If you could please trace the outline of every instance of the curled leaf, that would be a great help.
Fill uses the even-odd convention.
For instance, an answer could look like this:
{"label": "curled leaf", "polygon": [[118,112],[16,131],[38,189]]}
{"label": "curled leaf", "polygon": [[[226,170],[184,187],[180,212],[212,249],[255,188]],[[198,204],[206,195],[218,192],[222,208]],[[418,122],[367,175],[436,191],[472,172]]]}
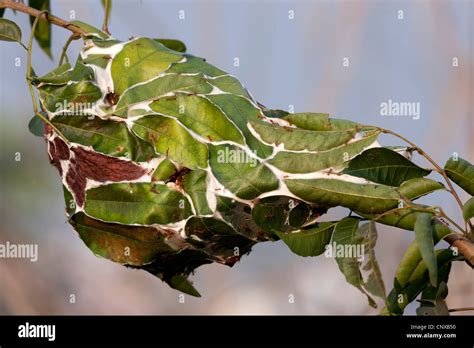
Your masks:
{"label": "curled leaf", "polygon": [[386,293],[384,282],[375,253],[375,247],[377,239],[377,233],[374,222],[370,222],[362,225],[359,229],[358,234],[364,237],[362,244],[365,255],[365,260],[362,266],[362,270],[366,272],[367,276],[363,284],[365,289],[370,293],[380,298],[385,299]]}
{"label": "curled leaf", "polygon": [[155,41],[157,41],[164,45],[166,47],[170,49],[178,52],[182,52],[182,53],[186,52],[186,46],[183,42],[179,40],[169,39],[155,39]]}
{"label": "curled leaf", "polygon": [[444,169],[448,177],[464,190],[472,196],[474,196],[474,166],[466,160],[458,157],[456,158],[451,157],[445,165]]}
{"label": "curled leaf", "polygon": [[[397,276],[394,280],[394,286],[387,298],[386,307],[382,310],[382,314],[397,315],[401,315],[408,304],[415,300],[418,295],[427,287],[430,282],[429,277],[429,271],[427,270],[427,266],[423,260],[421,260],[413,267],[417,260],[413,259],[410,267],[409,276],[404,285],[399,282]],[[437,268],[441,270],[445,265],[460,258],[450,249],[444,249],[440,250],[436,250],[436,256]]]}
{"label": "curled leaf", "polygon": [[474,217],[474,197],[471,197],[463,206],[463,216],[465,221],[468,221]]}
{"label": "curled leaf", "polygon": [[28,124],[29,131],[34,135],[40,137],[44,137],[45,128],[45,124],[44,123],[41,119],[36,116],[33,116],[30,120]]}
{"label": "curled leaf", "polygon": [[330,242],[331,236],[337,223],[331,222],[322,222],[316,227],[301,229],[290,233],[276,232],[276,233],[282,240],[295,254],[306,257],[309,256],[317,256],[324,253],[326,245]]}
{"label": "curled leaf", "polygon": [[436,286],[437,282],[437,266],[434,248],[432,232],[432,215],[427,213],[419,214],[415,223],[414,230],[416,238],[417,243],[419,247],[421,255],[427,266],[429,271],[430,281],[433,286]]}
{"label": "curled leaf", "polygon": [[0,18],[0,40],[5,41],[17,42],[21,44],[21,41],[22,35],[20,27],[14,22],[10,20],[2,18]]}

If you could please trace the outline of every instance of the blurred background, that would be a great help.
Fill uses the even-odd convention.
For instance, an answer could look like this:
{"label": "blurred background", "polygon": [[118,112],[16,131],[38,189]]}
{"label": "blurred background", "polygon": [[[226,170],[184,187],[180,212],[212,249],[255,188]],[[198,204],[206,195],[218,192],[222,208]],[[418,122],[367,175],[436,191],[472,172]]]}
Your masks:
{"label": "blurred background", "polygon": [[[238,77],[258,101],[269,107],[287,109],[292,105],[295,111],[329,112],[332,116],[380,126],[399,132],[422,147],[441,165],[454,153],[474,162],[473,81],[474,1],[330,1],[196,0],[188,1],[114,0],[109,28],[114,37],[125,41],[132,36],[175,38],[185,41],[189,53],[207,58],[208,62]],[[207,265],[199,268],[192,279],[203,298],[185,297],[185,303],[179,303],[179,293],[144,271],[132,270],[94,256],[66,222],[61,184],[56,170],[48,162],[44,141],[28,132],[28,122],[32,115],[32,106],[25,78],[27,53],[18,45],[1,41],[0,46],[0,140],[1,174],[0,243],[36,243],[39,247],[39,261],[0,259],[0,314],[375,314],[379,311],[368,307],[365,296],[346,283],[334,260],[323,257],[303,258],[292,254],[282,242],[261,244],[232,268],[220,265]],[[405,248],[414,238],[413,233],[379,225],[379,239],[376,250],[388,292],[392,286],[394,273]],[[99,0],[84,1],[52,0],[52,13],[67,20],[76,19],[101,27],[103,10]],[[448,307],[474,306],[474,276],[466,265],[457,262],[452,269]],[[33,67],[40,76],[56,66],[63,45],[70,33],[65,30],[54,26],[52,44],[53,62],[34,44]],[[421,103],[421,118],[380,116],[380,103],[390,100]],[[444,205],[448,214],[460,221],[461,217],[453,199],[446,193],[430,195],[429,203]],[[6,10],[5,17],[14,20],[21,26],[25,43],[30,33],[27,15]],[[82,43],[76,40],[71,46],[69,56],[75,59]],[[325,219],[344,217],[344,210],[332,209]],[[386,145],[402,144],[396,139],[382,136],[381,142]],[[414,314],[417,304],[407,307],[407,314]],[[234,67],[234,57],[239,57],[240,66]],[[14,161],[17,153],[21,153],[21,161]],[[457,58],[458,66],[453,68],[453,58]],[[343,66],[344,58],[348,58],[349,66]],[[75,295],[75,303],[70,303],[70,295]],[[288,303],[292,294],[295,303]],[[178,17],[183,9],[185,18]]]}

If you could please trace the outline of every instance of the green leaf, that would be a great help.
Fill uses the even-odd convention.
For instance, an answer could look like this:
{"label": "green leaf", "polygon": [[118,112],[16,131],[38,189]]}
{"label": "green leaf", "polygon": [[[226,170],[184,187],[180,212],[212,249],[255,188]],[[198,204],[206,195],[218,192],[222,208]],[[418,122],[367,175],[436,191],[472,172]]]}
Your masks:
{"label": "green leaf", "polygon": [[[370,306],[377,308],[376,304],[370,294],[385,299],[385,287],[375,254],[374,250],[377,238],[377,234],[374,223],[367,223],[359,226],[360,219],[352,217],[346,217],[337,223],[332,239],[331,250],[331,254],[335,255],[339,268],[344,275],[347,282],[354,286],[366,295]],[[364,273],[366,278],[364,281]]]}
{"label": "green leaf", "polygon": [[[35,39],[44,52],[52,59],[51,48],[51,25],[48,21],[40,19],[37,24],[34,34]],[[29,0],[28,2],[29,6],[40,11],[46,11],[50,12],[50,0]],[[33,25],[36,17],[30,16],[30,24]]]}
{"label": "green leaf", "polygon": [[360,153],[367,147],[375,142],[380,132],[369,132],[361,139],[353,142],[346,145],[340,146],[324,151],[319,151],[316,153],[279,151],[273,158],[269,160],[269,163],[281,170],[288,173],[310,173],[321,170],[331,168],[335,170],[342,169],[344,166],[346,161]]}
{"label": "green leaf", "polygon": [[[400,228],[412,231],[417,217],[420,212],[415,209],[410,207],[411,208],[397,208],[392,211],[377,215],[364,213],[360,212],[355,212],[359,215],[363,217],[371,220],[376,219],[376,222],[383,224]],[[415,205],[415,206],[426,209],[428,208],[428,206],[420,205]]]}
{"label": "green leaf", "polygon": [[179,192],[171,189],[165,185],[160,184],[138,183],[118,183],[116,184],[110,184],[90,189],[86,193],[85,213],[90,216],[108,222],[115,222],[125,224],[166,224],[183,220],[191,215],[191,209],[188,200]]}
{"label": "green leaf", "polygon": [[411,200],[414,200],[438,190],[445,189],[444,185],[442,183],[426,178],[415,178],[406,181],[398,188],[398,192],[403,196]]}
{"label": "green leaf", "polygon": [[398,192],[403,196],[411,200],[414,200],[433,192],[437,190],[443,189],[445,188],[443,184],[439,182],[426,178],[415,178],[406,181],[399,187]]}
{"label": "green leaf", "polygon": [[210,215],[214,214],[208,204],[207,195],[207,172],[202,170],[194,170],[189,173],[185,176],[183,181],[184,189],[191,199],[197,215]]}
{"label": "green leaf", "polygon": [[182,275],[175,275],[168,281],[167,282],[170,287],[177,290],[194,297],[201,297],[200,293],[195,289],[192,283],[188,280],[186,276]]}
{"label": "green leaf", "polygon": [[[185,232],[187,237],[187,241],[206,253],[213,259],[217,259],[222,263],[232,265],[236,262],[240,256],[250,251],[251,247],[255,244],[255,241],[251,240],[250,236],[240,233],[231,226],[223,221],[207,217],[193,217],[187,221]],[[236,248],[240,251],[237,255],[235,254]]]}
{"label": "green leaf", "polygon": [[435,254],[434,247],[432,232],[432,215],[428,213],[421,213],[418,217],[415,223],[414,230],[416,238],[417,243],[419,247],[421,255],[429,270],[430,281],[433,286],[437,286],[437,266]]}
{"label": "green leaf", "polygon": [[80,110],[86,109],[90,107],[101,98],[102,92],[96,84],[90,81],[81,81],[75,82],[61,86],[46,85],[38,88],[39,93],[42,104],[48,111],[54,113],[58,112],[67,113],[73,113],[75,114]]}
{"label": "green leaf", "polygon": [[449,314],[449,309],[446,303],[443,299],[437,299],[436,302],[435,306],[431,307],[432,306],[421,306],[418,308],[416,310],[417,315],[422,316],[448,316]]}
{"label": "green leaf", "polygon": [[448,294],[448,288],[447,284],[449,279],[449,274],[451,269],[452,263],[446,263],[440,267],[439,271],[438,282],[437,286],[435,287],[430,284],[427,285],[423,291],[420,301],[420,306],[417,310],[417,315],[449,315],[449,310],[446,304],[445,300]]}
{"label": "green leaf", "polygon": [[172,62],[176,62],[182,59],[182,55],[168,49],[154,40],[146,38],[141,38],[131,41],[125,44],[123,48],[114,58],[112,62],[111,69],[112,78],[114,83],[114,92],[120,95],[127,89],[135,85],[149,80],[157,76],[168,68]]}
{"label": "green leaf", "polygon": [[398,192],[403,196],[413,201],[414,200],[424,196],[435,191],[445,189],[444,185],[438,181],[433,180],[425,178],[416,178],[405,181],[398,189]]}
{"label": "green leaf", "polygon": [[68,84],[73,82],[84,81],[91,81],[90,84],[94,78],[94,72],[92,68],[86,65],[83,61],[78,59],[73,69],[68,62],[60,66],[43,76],[39,77],[35,76],[32,80],[33,84],[37,85],[40,89],[46,85],[50,86],[50,90],[53,95],[55,91],[61,92],[61,89],[54,89],[57,87]]}
{"label": "green leaf", "polygon": [[83,213],[78,213],[71,218],[71,222],[81,238],[94,254],[122,264],[137,266],[148,264],[161,254],[173,252],[173,248],[167,244],[166,234],[161,232],[155,228],[143,226],[128,226],[120,224],[110,223],[103,222],[89,217]]}
{"label": "green leaf", "polygon": [[460,187],[472,196],[474,196],[474,166],[466,160],[459,158],[455,158],[451,157],[445,165],[444,169],[448,177],[452,180]]}
{"label": "green leaf", "polygon": [[[397,269],[395,278],[397,283],[402,287],[407,286],[409,280],[412,276],[415,270],[418,266],[422,260],[421,251],[416,239],[415,239],[407,248]],[[433,244],[435,245],[443,238],[451,232],[447,227],[437,221],[432,227],[431,231],[432,233]]]}
{"label": "green leaf", "polygon": [[156,115],[150,115],[138,119],[133,126],[132,131],[141,138],[151,143],[154,147],[155,151],[163,155],[169,156],[169,158],[177,162],[182,166],[192,169],[207,168],[207,160],[208,154],[207,147],[192,137],[185,128],[180,125],[173,119],[167,117]]}
{"label": "green leaf", "polygon": [[203,74],[207,77],[216,77],[228,74],[227,73],[206,62],[205,59],[186,54],[182,54],[186,59],[183,63],[183,61],[173,63],[167,71],[167,73],[188,74]]}
{"label": "green leaf", "polygon": [[84,64],[81,57],[79,56],[73,69],[71,73],[71,80],[74,81],[80,81],[87,80],[92,81],[96,83],[95,78],[95,74],[93,68]]}
{"label": "green leaf", "polygon": [[340,131],[314,131],[296,128],[287,128],[276,126],[270,123],[262,122],[250,121],[251,126],[264,142],[270,145],[278,145],[283,144],[285,150],[300,151],[304,150],[313,151],[326,151],[344,144],[354,137],[356,133],[355,129]]}
{"label": "green leaf", "polygon": [[[397,270],[397,276],[394,280],[394,287],[387,298],[387,307],[381,312],[385,314],[393,314],[398,315],[402,314],[406,306],[410,303],[415,300],[418,295],[429,285],[429,273],[426,265],[420,256],[420,261],[415,265],[417,256],[415,254],[415,257],[411,256],[411,263],[404,263],[410,266],[404,272],[410,275],[404,284],[399,283]],[[455,256],[452,250],[448,249],[441,250],[436,250],[435,252],[437,263],[437,268],[441,270],[445,265],[460,258],[459,256]],[[414,252],[414,247],[410,247],[412,256]],[[405,262],[407,260],[404,255]]]}
{"label": "green leaf", "polygon": [[146,83],[134,86],[127,90],[120,98],[116,106],[115,114],[122,117],[127,117],[127,108],[135,104],[145,101],[157,100],[162,95],[180,92],[197,93],[203,94],[208,93],[212,90],[212,86],[208,83],[202,74],[192,75],[180,75],[170,74],[161,76]]}
{"label": "green leaf", "polygon": [[33,116],[30,120],[28,124],[29,131],[34,135],[40,137],[44,137],[45,128],[45,124],[44,123],[39,117],[35,116]]}
{"label": "green leaf", "polygon": [[72,142],[81,144],[85,146],[91,146],[95,151],[112,156],[119,157],[126,157],[135,161],[147,161],[156,156],[152,146],[141,139],[136,137],[130,133],[125,122],[118,122],[110,120],[104,120],[98,117],[91,116],[66,115],[54,117],[52,121],[53,125],[60,130],[65,137]]}
{"label": "green leaf", "polygon": [[[283,118],[292,124],[300,128],[308,130],[319,131],[347,130],[359,127],[358,128],[362,131],[362,127],[355,122],[347,120],[329,118],[329,114],[321,113],[296,113],[294,114],[290,114]],[[375,130],[372,128],[367,128],[364,130]]]}
{"label": "green leaf", "polygon": [[153,40],[157,41],[162,44],[166,47],[172,50],[183,53],[186,52],[186,45],[181,41],[173,39],[155,39]]}
{"label": "green leaf", "polygon": [[309,180],[296,179],[284,180],[289,190],[298,197],[306,201],[320,204],[324,204],[331,207],[338,206],[343,206],[354,210],[366,212],[383,212],[389,210],[397,205],[398,200],[398,196],[395,191],[388,187],[369,184],[358,184],[332,179],[315,179]]}
{"label": "green leaf", "polygon": [[309,256],[317,256],[324,253],[327,244],[329,244],[336,222],[320,222],[317,227],[302,229],[289,233],[285,233],[276,231],[276,233],[282,240],[295,254],[306,257]]}
{"label": "green leaf", "polygon": [[343,170],[343,173],[354,176],[364,178],[373,182],[389,186],[399,186],[407,180],[422,177],[428,175],[431,171],[419,167],[398,153],[385,148],[372,148],[365,151],[351,160],[348,167]]}
{"label": "green leaf", "polygon": [[99,29],[89,24],[76,20],[74,20],[70,22],[70,23],[78,27],[84,31],[85,33],[86,31],[86,37],[97,37],[104,40],[108,38],[110,36]]}
{"label": "green leaf", "polygon": [[152,176],[152,181],[164,181],[168,180],[171,176],[177,172],[177,169],[173,163],[173,162],[166,158],[163,158],[161,162],[160,162]]}
{"label": "green leaf", "polygon": [[210,141],[231,141],[243,145],[245,144],[242,134],[236,126],[229,121],[219,108],[208,100],[199,96],[187,95],[182,93],[178,93],[175,98],[162,98],[148,105],[152,110],[164,115],[169,115],[176,118],[189,129],[204,138]]}
{"label": "green leaf", "polygon": [[287,232],[303,226],[307,222],[310,217],[310,209],[305,203],[285,196],[272,196],[261,199],[252,209],[252,218],[260,228],[270,235],[275,235],[275,231],[283,232]]}
{"label": "green leaf", "polygon": [[[308,223],[310,219],[314,219],[326,213],[327,209],[323,207],[312,207],[308,205],[303,202],[299,202],[295,199],[291,199],[289,207],[290,209],[288,219],[289,220],[284,222],[293,228],[299,228]],[[292,204],[295,207],[291,208]],[[295,201],[299,203],[294,204]]]}
{"label": "green leaf", "polygon": [[218,88],[224,92],[229,93],[251,99],[251,97],[245,87],[241,84],[239,80],[234,77],[230,75],[225,75],[208,80],[212,85]]}
{"label": "green leaf", "polygon": [[412,200],[444,187],[439,183],[430,179],[418,178],[409,180],[404,183],[397,189],[388,186],[371,184],[361,184],[335,179],[287,179],[285,182],[289,190],[298,197],[306,201],[326,205],[330,207],[342,206],[358,212],[372,214],[383,213],[388,211],[397,207],[402,196]]}
{"label": "green leaf", "polygon": [[87,33],[89,34],[85,37],[88,38],[92,41],[95,46],[102,48],[109,48],[118,44],[124,43],[123,42],[112,38],[107,34],[103,32],[102,32],[105,37],[106,35],[105,39],[101,37],[97,34]]}
{"label": "green leaf", "polygon": [[463,216],[465,221],[469,221],[470,219],[474,217],[474,197],[471,197],[468,201],[464,203],[463,208]]}
{"label": "green leaf", "polygon": [[282,118],[301,129],[317,131],[328,131],[333,130],[331,124],[329,117],[329,114],[321,113],[299,113],[293,114],[291,113],[286,116]]}
{"label": "green leaf", "polygon": [[273,148],[262,143],[252,134],[247,125],[251,121],[257,121],[261,115],[261,110],[254,106],[249,99],[239,96],[231,94],[220,94],[216,95],[211,95],[207,96],[208,99],[219,107],[227,117],[230,120],[240,129],[244,136],[246,143],[251,150],[256,152],[256,155],[262,158],[266,158],[273,153]]}
{"label": "green leaf", "polygon": [[41,77],[33,77],[32,82],[36,85],[44,84],[49,85],[65,85],[71,80],[72,72],[73,71],[69,63],[65,63]]}
{"label": "green leaf", "polygon": [[237,196],[243,199],[253,199],[265,192],[276,190],[279,185],[278,180],[271,170],[264,164],[260,162],[257,158],[249,156],[246,152],[235,146],[231,145],[209,145],[210,155],[209,162],[212,172],[220,183]]}
{"label": "green leaf", "polygon": [[282,118],[285,116],[289,115],[289,112],[283,110],[275,109],[270,109],[264,108],[260,105],[262,108],[262,112],[263,112],[265,116],[273,118]]}
{"label": "green leaf", "polygon": [[384,299],[386,298],[386,291],[381,272],[375,254],[375,247],[377,239],[377,233],[374,222],[370,222],[363,225],[359,228],[358,234],[364,236],[364,239],[362,243],[366,257],[362,269],[366,272],[368,272],[367,278],[364,282],[364,288],[369,292],[374,295]]}
{"label": "green leaf", "polygon": [[14,22],[10,20],[6,19],[0,18],[0,40],[5,41],[17,42],[21,44],[22,44],[21,41],[22,35],[20,27]]}
{"label": "green leaf", "polygon": [[262,231],[253,219],[251,213],[252,213],[251,208],[249,205],[242,203],[231,198],[218,195],[216,195],[217,200],[216,205],[217,211],[221,216],[225,222],[237,228],[239,233],[248,236],[249,239],[258,241],[262,241]]}
{"label": "green leaf", "polygon": [[91,54],[86,57],[88,58],[83,59],[82,63],[84,64],[88,64],[97,66],[103,69],[105,69],[109,61],[112,59],[110,55],[106,54]]}
{"label": "green leaf", "polygon": [[198,217],[194,216],[189,219],[186,225],[185,232],[187,238],[193,239],[192,236],[198,237],[197,241],[205,241],[212,240],[217,236],[229,236],[239,234],[232,227],[221,220],[216,219],[208,217]]}
{"label": "green leaf", "polygon": [[416,268],[422,259],[420,249],[416,240],[411,243],[405,251],[405,252],[396,271],[395,281],[399,286],[403,288],[407,286],[408,281]]}
{"label": "green leaf", "polygon": [[186,274],[177,274],[169,278],[165,278],[163,274],[159,273],[154,275],[158,277],[168,284],[172,288],[181,292],[188,295],[196,297],[201,297],[200,293],[195,289],[192,283],[188,279]]}
{"label": "green leaf", "polygon": [[363,278],[360,270],[361,262],[357,257],[357,255],[348,255],[345,253],[338,253],[338,249],[345,251],[346,248],[357,248],[361,243],[364,237],[357,233],[360,219],[350,217],[346,217],[336,224],[332,238],[331,250],[335,255],[335,259],[341,272],[343,273],[347,282],[355,287],[368,296],[370,303],[370,296],[365,291],[362,286],[363,282]]}

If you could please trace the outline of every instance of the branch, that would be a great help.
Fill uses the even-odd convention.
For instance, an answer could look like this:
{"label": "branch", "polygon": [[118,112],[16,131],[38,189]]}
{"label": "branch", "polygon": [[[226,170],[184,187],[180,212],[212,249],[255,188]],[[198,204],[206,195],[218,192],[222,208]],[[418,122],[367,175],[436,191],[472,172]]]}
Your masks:
{"label": "branch", "polygon": [[467,239],[458,235],[459,234],[450,234],[443,238],[447,242],[453,247],[457,248],[458,252],[465,257],[465,258],[470,265],[474,267],[474,244],[472,243]]}
{"label": "branch", "polygon": [[[401,208],[395,208],[387,211],[379,215],[371,220],[375,222],[379,222],[379,220],[387,215],[400,211],[407,208],[411,209],[414,211],[431,213],[437,217],[436,221],[441,224],[446,225],[439,218],[443,218],[448,220],[462,232],[460,233],[455,232],[450,229],[452,233],[445,236],[443,240],[451,245],[451,246],[456,248],[460,254],[464,256],[464,257],[473,268],[474,266],[474,244],[468,239],[464,237],[462,229],[452,220],[445,214],[441,207],[434,206],[425,208],[423,207],[413,206],[409,204],[405,207]],[[436,207],[439,211],[439,212],[435,210]]]}
{"label": "branch", "polygon": [[109,0],[105,0],[103,1],[104,7],[104,18],[103,22],[102,31],[110,35],[110,33],[108,29],[109,15],[110,17],[111,1]]}
{"label": "branch", "polygon": [[463,308],[459,308],[449,309],[449,312],[453,312],[468,311],[474,311],[474,307],[467,307]]}
{"label": "branch", "polygon": [[0,0],[0,8],[8,8],[16,11],[25,13],[31,16],[36,17],[40,16],[40,19],[47,21],[52,24],[59,26],[71,31],[77,36],[81,36],[87,34],[84,30],[75,25],[60,18],[47,13],[41,13],[41,11],[37,10],[22,3],[11,0]]}
{"label": "branch", "polygon": [[439,166],[428,154],[415,144],[399,134],[393,131],[388,130],[380,127],[374,127],[383,133],[390,134],[394,136],[399,138],[407,143],[415,149],[420,155],[424,157],[434,166],[436,170],[445,180],[448,186],[448,189],[455,199],[462,210],[463,208],[463,204],[453,186],[444,169]]}

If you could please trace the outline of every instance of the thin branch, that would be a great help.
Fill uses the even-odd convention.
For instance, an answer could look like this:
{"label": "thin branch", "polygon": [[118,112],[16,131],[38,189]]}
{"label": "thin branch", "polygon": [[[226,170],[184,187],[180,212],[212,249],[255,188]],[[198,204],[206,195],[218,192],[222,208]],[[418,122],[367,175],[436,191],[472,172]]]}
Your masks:
{"label": "thin branch", "polygon": [[17,42],[26,50],[28,50],[27,46],[25,45],[20,41]]}
{"label": "thin branch", "polygon": [[452,219],[446,214],[442,208],[443,207],[437,206],[437,208],[439,211],[439,217],[442,217],[446,219],[452,224],[465,234],[467,234],[467,232],[462,228]]}
{"label": "thin branch", "polygon": [[38,17],[53,24],[64,28],[74,33],[79,36],[85,35],[86,33],[84,30],[73,24],[60,18],[46,13],[47,12],[37,10],[22,3],[11,0],[0,0],[0,8],[9,8],[16,11],[22,12],[34,17]]}
{"label": "thin branch", "polygon": [[[461,235],[466,233],[463,228],[462,228],[453,220],[447,216],[443,209],[439,206],[433,206],[425,207],[413,205],[412,206],[411,201],[405,201],[405,205],[402,207],[398,207],[387,211],[383,213],[378,215],[374,218],[372,220],[376,222],[382,218],[393,213],[396,213],[404,209],[409,209],[413,211],[430,213],[434,215],[439,218],[444,218],[454,226],[458,229]],[[438,211],[435,210],[438,209]]]}
{"label": "thin branch", "polygon": [[451,245],[451,246],[456,248],[459,254],[463,255],[469,264],[474,268],[474,244],[464,237],[463,237],[453,233],[446,235],[443,239]]}
{"label": "thin branch", "polygon": [[375,218],[371,219],[376,222],[382,218],[388,215],[399,212],[400,211],[406,209],[410,209],[417,212],[426,212],[434,214],[436,214],[436,213],[433,209],[429,209],[432,207],[420,207],[411,205],[407,203],[405,203],[406,205],[402,207],[393,208],[393,209],[386,211],[383,213],[378,215],[377,214]]}
{"label": "thin branch", "polygon": [[63,64],[63,60],[66,59],[66,62],[70,62],[69,61],[67,54],[67,50],[71,42],[79,38],[76,34],[73,33],[68,39],[62,49],[62,52],[60,57],[58,66],[60,66]]}
{"label": "thin branch", "polygon": [[28,44],[27,53],[27,71],[26,78],[29,89],[31,95],[33,106],[35,116],[41,119],[45,123],[52,127],[58,135],[60,137],[69,145],[69,142],[64,136],[50,121],[50,120],[43,116],[39,111],[31,80],[32,65],[31,64],[31,54],[34,35],[35,30],[39,20],[41,16],[45,15],[47,18],[48,14],[47,11],[39,11],[33,23]]}
{"label": "thin branch", "polygon": [[102,31],[110,35],[110,33],[108,29],[109,18],[110,14],[111,2],[110,0],[104,0],[104,18],[103,22]]}
{"label": "thin branch", "polygon": [[[445,214],[441,207],[437,206],[425,207],[427,208],[408,205],[402,208],[395,208],[376,216],[372,221],[377,222],[382,218],[392,213],[395,213],[404,209],[411,209],[418,212],[425,212],[434,214],[437,218],[444,218],[446,219],[461,231],[461,233],[457,233],[451,229],[451,233],[443,237],[442,239],[453,247],[457,248],[458,252],[463,255],[468,262],[474,267],[474,244],[468,239],[464,237],[463,233],[464,233],[463,229]],[[437,211],[433,209],[439,209]]]}
{"label": "thin branch", "polygon": [[466,307],[462,308],[457,308],[449,309],[449,312],[453,312],[468,311],[474,311],[474,307]]}
{"label": "thin branch", "polygon": [[401,135],[393,131],[388,130],[380,127],[374,127],[383,133],[390,134],[401,139],[413,147],[419,154],[427,159],[435,168],[438,173],[443,176],[448,186],[451,193],[456,200],[462,211],[463,208],[463,204],[453,186],[444,169],[439,166],[428,154],[415,144]]}

